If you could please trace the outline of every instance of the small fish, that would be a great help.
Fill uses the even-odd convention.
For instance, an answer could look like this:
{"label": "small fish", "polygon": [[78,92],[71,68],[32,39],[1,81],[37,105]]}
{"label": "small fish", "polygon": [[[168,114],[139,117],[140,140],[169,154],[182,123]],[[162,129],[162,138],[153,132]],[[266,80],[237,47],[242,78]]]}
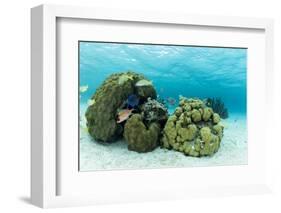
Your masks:
{"label": "small fish", "polygon": [[152,81],[147,81],[149,80],[141,79],[143,80],[139,80],[135,85],[137,87],[148,86],[152,85]]}
{"label": "small fish", "polygon": [[88,85],[83,85],[85,86],[80,86],[80,92],[83,93],[87,91],[88,89]]}
{"label": "small fish", "polygon": [[95,99],[89,99],[87,103],[88,103],[88,106],[93,106],[91,105],[95,104],[96,100],[95,102]]}
{"label": "small fish", "polygon": [[118,123],[120,123],[128,119],[134,109],[124,109],[118,112],[117,124]]}
{"label": "small fish", "polygon": [[170,105],[175,105],[176,101],[174,98],[170,97],[169,98],[168,96],[167,101]]}
{"label": "small fish", "polygon": [[137,106],[139,103],[139,98],[134,94],[131,95],[130,94],[127,100],[127,102],[128,106],[133,107]]}

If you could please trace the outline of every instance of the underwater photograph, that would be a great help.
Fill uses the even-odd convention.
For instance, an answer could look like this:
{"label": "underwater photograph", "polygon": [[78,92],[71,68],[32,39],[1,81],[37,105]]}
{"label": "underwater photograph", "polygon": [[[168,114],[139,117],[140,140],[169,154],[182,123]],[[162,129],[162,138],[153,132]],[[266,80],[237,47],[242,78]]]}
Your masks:
{"label": "underwater photograph", "polygon": [[79,89],[78,87],[79,111],[79,171],[115,170],[120,169],[151,169],[181,167],[223,166],[238,165],[244,165],[248,163],[247,132],[247,48],[190,46],[186,45],[149,44],[79,41],[78,50],[79,54],[78,61]]}

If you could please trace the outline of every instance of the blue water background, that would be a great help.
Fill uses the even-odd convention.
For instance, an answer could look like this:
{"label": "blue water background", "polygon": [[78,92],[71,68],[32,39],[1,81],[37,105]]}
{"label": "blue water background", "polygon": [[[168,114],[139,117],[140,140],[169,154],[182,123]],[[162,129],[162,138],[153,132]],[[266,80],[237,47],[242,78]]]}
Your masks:
{"label": "blue water background", "polygon": [[206,98],[209,97],[220,97],[224,102],[230,113],[241,113],[246,114],[246,87],[247,65],[247,49],[241,48],[228,48],[206,47],[160,45],[136,44],[104,43],[94,42],[80,42],[79,48],[80,54],[80,86],[89,85],[89,90],[81,95],[81,103],[86,103],[89,98],[93,95],[95,91],[110,74],[130,70],[144,74],[148,79],[152,80],[159,96],[164,99],[171,97],[177,100],[179,96]]}

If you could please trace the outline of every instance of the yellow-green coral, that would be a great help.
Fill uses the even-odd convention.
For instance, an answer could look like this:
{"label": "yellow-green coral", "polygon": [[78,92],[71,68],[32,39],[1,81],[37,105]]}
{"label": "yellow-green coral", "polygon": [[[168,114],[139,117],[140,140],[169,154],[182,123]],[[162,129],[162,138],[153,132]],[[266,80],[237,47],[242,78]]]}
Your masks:
{"label": "yellow-green coral", "polygon": [[189,98],[191,99],[187,99],[187,101],[189,104],[193,109],[197,109],[201,108],[204,104],[203,101],[199,100],[201,99],[197,99]]}
{"label": "yellow-green coral", "polygon": [[210,143],[210,142],[212,139],[212,135],[211,131],[209,127],[204,127],[200,129],[200,136],[202,140],[206,143]]}
{"label": "yellow-green coral", "polygon": [[202,117],[204,121],[208,121],[211,117],[213,115],[213,111],[210,107],[206,107],[203,109],[203,113]]}
{"label": "yellow-green coral", "polygon": [[180,137],[182,141],[190,141],[194,139],[196,135],[197,131],[197,129],[196,125],[192,124],[191,124],[186,128],[180,128],[177,133],[178,133],[178,134]]}
{"label": "yellow-green coral", "polygon": [[221,139],[223,135],[223,129],[224,129],[222,125],[218,124],[217,124],[213,126],[213,130],[216,135],[218,135]]}
{"label": "yellow-green coral", "polygon": [[183,105],[183,109],[186,113],[187,112],[191,111],[192,108],[191,107],[189,104],[185,104]]}
{"label": "yellow-green coral", "polygon": [[201,114],[199,110],[195,109],[194,110],[193,108],[191,116],[193,121],[193,122],[197,122],[201,121]]}
{"label": "yellow-green coral", "polygon": [[219,124],[220,118],[216,113],[213,113],[213,109],[204,105],[203,101],[199,99],[188,99],[181,96],[180,99],[179,106],[175,110],[174,114],[170,116],[163,130],[163,135],[161,140],[163,148],[173,149],[177,151],[182,152],[186,155],[196,157],[213,155],[214,153],[218,151],[223,135],[223,126]]}
{"label": "yellow-green coral", "polygon": [[220,122],[220,118],[219,114],[215,113],[213,115],[213,123],[217,124],[218,123]]}
{"label": "yellow-green coral", "polygon": [[[166,148],[170,148],[173,143],[175,142],[177,135],[176,127],[175,124],[177,117],[174,115],[173,115],[169,117],[167,122],[164,128],[163,136],[162,141],[164,147]],[[173,141],[171,144],[170,141]]]}
{"label": "yellow-green coral", "polygon": [[179,117],[182,113],[183,111],[184,110],[180,107],[177,107],[174,114]]}

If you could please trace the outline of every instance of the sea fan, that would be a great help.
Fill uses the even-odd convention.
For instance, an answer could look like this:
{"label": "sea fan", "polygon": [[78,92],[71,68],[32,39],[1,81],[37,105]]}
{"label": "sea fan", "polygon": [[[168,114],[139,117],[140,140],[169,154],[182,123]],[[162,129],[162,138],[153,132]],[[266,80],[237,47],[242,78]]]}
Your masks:
{"label": "sea fan", "polygon": [[221,118],[225,119],[228,118],[229,114],[228,116],[228,111],[223,102],[220,98],[207,98],[206,103],[206,105],[212,108],[214,112],[218,113],[219,114]]}

